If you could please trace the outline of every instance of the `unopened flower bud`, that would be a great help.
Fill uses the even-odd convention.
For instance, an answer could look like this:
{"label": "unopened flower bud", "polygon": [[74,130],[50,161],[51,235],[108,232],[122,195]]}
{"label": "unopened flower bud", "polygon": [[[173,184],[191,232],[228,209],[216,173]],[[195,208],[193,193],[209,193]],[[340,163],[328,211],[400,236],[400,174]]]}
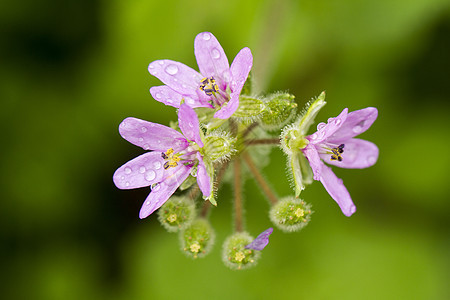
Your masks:
{"label": "unopened flower bud", "polygon": [[250,123],[255,120],[257,120],[265,108],[265,103],[261,100],[253,97],[245,96],[240,96],[239,101],[239,107],[232,116],[239,119],[245,123]]}
{"label": "unopened flower bud", "polygon": [[269,213],[271,221],[280,229],[286,232],[291,232],[298,231],[307,225],[310,220],[310,217],[312,213],[311,206],[300,199],[289,196],[280,200],[279,202],[273,205]]}
{"label": "unopened flower bud", "polygon": [[171,232],[175,232],[181,229],[183,229],[190,225],[196,215],[195,206],[194,202],[190,198],[184,197],[172,196],[158,211],[158,219],[162,225],[167,231]]}
{"label": "unopened flower bud", "polygon": [[229,159],[233,152],[235,151],[234,146],[234,139],[227,133],[218,131],[214,131],[208,135],[205,139],[204,145],[203,150],[204,148],[204,155],[210,162],[223,161]]}
{"label": "unopened flower bud", "polygon": [[222,257],[224,264],[232,269],[236,269],[238,270],[248,268],[254,266],[261,255],[260,251],[244,248],[248,245],[255,239],[246,232],[237,232],[232,235],[225,240],[223,247]]}
{"label": "unopened flower bud", "polygon": [[294,101],[294,96],[290,94],[285,93],[271,94],[265,101],[265,108],[260,117],[260,122],[263,127],[268,130],[274,130],[279,129],[289,122],[296,112],[297,105]]}
{"label": "unopened flower bud", "polygon": [[198,218],[191,223],[185,230],[180,232],[179,234],[182,250],[187,256],[194,258],[202,257],[206,255],[211,249],[214,242],[215,235],[213,230],[211,226],[207,220],[200,218]]}

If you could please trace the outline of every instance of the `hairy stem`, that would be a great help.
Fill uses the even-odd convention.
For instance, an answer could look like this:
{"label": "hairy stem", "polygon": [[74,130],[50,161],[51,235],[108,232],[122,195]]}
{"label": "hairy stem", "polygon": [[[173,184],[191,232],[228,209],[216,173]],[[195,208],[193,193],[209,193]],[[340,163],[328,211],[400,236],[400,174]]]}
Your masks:
{"label": "hairy stem", "polygon": [[270,144],[279,144],[280,141],[279,138],[270,138],[266,139],[261,139],[249,140],[244,143],[247,145],[253,145]]}
{"label": "hairy stem", "polygon": [[235,230],[240,233],[243,229],[243,220],[242,213],[243,215],[242,208],[243,210],[242,203],[242,196],[241,173],[241,161],[239,157],[237,157],[234,161],[234,193],[235,203],[234,207],[235,211]]}
{"label": "hairy stem", "polygon": [[275,204],[278,200],[275,194],[269,186],[268,184],[257,168],[253,161],[248,154],[249,153],[243,152],[242,156],[245,162],[256,180],[261,187],[264,193],[268,198],[272,204]]}

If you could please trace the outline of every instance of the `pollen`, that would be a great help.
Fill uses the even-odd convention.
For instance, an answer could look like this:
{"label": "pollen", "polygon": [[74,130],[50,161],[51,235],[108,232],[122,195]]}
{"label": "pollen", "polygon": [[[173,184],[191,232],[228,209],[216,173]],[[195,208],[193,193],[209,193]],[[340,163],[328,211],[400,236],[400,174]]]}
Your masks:
{"label": "pollen", "polygon": [[304,216],[304,210],[300,208],[297,208],[294,213],[297,217],[301,217]]}
{"label": "pollen", "polygon": [[214,77],[212,77],[208,78],[206,77],[201,80],[200,88],[206,95],[211,96],[213,95],[211,94],[218,92],[219,90],[218,85],[217,85],[215,80]]}
{"label": "pollen", "polygon": [[340,144],[339,146],[331,149],[332,153],[331,158],[331,160],[335,160],[342,161],[342,159],[343,159],[341,155],[344,151],[344,144]]}
{"label": "pollen", "polygon": [[169,148],[165,153],[161,153],[161,157],[166,161],[164,164],[164,169],[168,169],[172,167],[176,167],[177,166],[179,161],[180,161],[180,157],[175,154],[173,148]]}
{"label": "pollen", "polygon": [[200,246],[196,241],[195,243],[191,244],[190,247],[189,246],[191,252],[194,253],[198,253],[201,247]]}
{"label": "pollen", "polygon": [[243,262],[241,261],[245,258],[245,254],[241,251],[240,251],[236,253],[235,256],[235,260],[238,262]]}
{"label": "pollen", "polygon": [[177,215],[175,214],[170,214],[167,218],[167,220],[171,223],[175,222],[177,219]]}

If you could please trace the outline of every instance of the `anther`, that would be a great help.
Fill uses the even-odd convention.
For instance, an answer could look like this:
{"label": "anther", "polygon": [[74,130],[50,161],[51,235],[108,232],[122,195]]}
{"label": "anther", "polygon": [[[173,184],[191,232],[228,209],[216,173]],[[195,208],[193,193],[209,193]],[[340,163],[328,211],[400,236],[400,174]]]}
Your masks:
{"label": "anther", "polygon": [[339,146],[331,149],[332,153],[331,158],[331,160],[335,160],[342,161],[342,159],[343,159],[341,155],[344,151],[344,148],[345,144],[340,144]]}
{"label": "anther", "polygon": [[180,157],[174,155],[174,151],[173,148],[169,148],[165,153],[161,153],[162,158],[165,160],[167,160],[164,164],[164,169],[166,169],[166,170],[171,167],[175,167],[177,166],[179,161],[180,161]]}
{"label": "anther", "polygon": [[219,90],[218,85],[217,85],[215,80],[214,77],[212,77],[208,78],[206,77],[201,80],[200,89],[205,92],[206,95],[211,96],[213,95],[211,94],[218,92]]}

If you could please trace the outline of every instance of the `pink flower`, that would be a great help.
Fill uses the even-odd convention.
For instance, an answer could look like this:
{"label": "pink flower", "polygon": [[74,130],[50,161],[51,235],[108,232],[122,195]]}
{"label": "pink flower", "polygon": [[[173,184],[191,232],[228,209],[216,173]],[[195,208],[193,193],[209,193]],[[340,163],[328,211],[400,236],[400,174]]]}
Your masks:
{"label": "pink flower", "polygon": [[226,119],[230,117],[239,106],[239,96],[253,64],[253,58],[250,49],[246,47],[241,50],[236,56],[230,67],[226,56],[223,49],[215,37],[210,32],[203,32],[196,36],[194,44],[195,55],[199,67],[200,73],[181,63],[170,60],[158,60],[149,64],[149,73],[161,80],[166,85],[153,87],[149,91],[155,99],[167,105],[178,107],[183,99],[190,107],[207,107],[220,109],[214,115],[215,118]]}
{"label": "pink flower", "polygon": [[189,175],[193,167],[197,166],[197,181],[200,189],[206,198],[211,194],[210,178],[206,170],[203,158],[198,150],[204,146],[201,139],[199,129],[199,122],[196,114],[192,108],[182,103],[178,114],[179,126],[183,134],[171,128],[161,125],[134,118],[127,118],[119,125],[119,132],[124,139],[146,150],[154,150],[137,157],[118,168],[114,174],[113,179],[116,186],[121,189],[130,189],[151,186],[151,191],[141,208],[139,218],[144,219],[165,203]]}
{"label": "pink flower", "polygon": [[269,228],[260,234],[259,234],[257,238],[256,238],[249,244],[245,246],[245,249],[251,249],[260,251],[262,250],[268,245],[269,241],[269,237],[272,233],[273,232],[273,228]]}
{"label": "pink flower", "polygon": [[347,216],[351,216],[356,210],[349,193],[341,180],[332,172],[331,168],[325,165],[322,160],[329,164],[344,168],[355,168],[359,169],[369,167],[375,164],[378,158],[378,149],[376,145],[368,141],[354,138],[356,136],[366,131],[377,118],[378,112],[376,108],[370,107],[349,113],[346,107],[337,118],[329,118],[327,124],[323,123],[318,124],[317,128],[317,132],[306,137],[309,142],[309,144],[301,150],[308,160],[313,172],[315,180],[320,180],[327,191],[330,195],[339,205],[343,213]]}

